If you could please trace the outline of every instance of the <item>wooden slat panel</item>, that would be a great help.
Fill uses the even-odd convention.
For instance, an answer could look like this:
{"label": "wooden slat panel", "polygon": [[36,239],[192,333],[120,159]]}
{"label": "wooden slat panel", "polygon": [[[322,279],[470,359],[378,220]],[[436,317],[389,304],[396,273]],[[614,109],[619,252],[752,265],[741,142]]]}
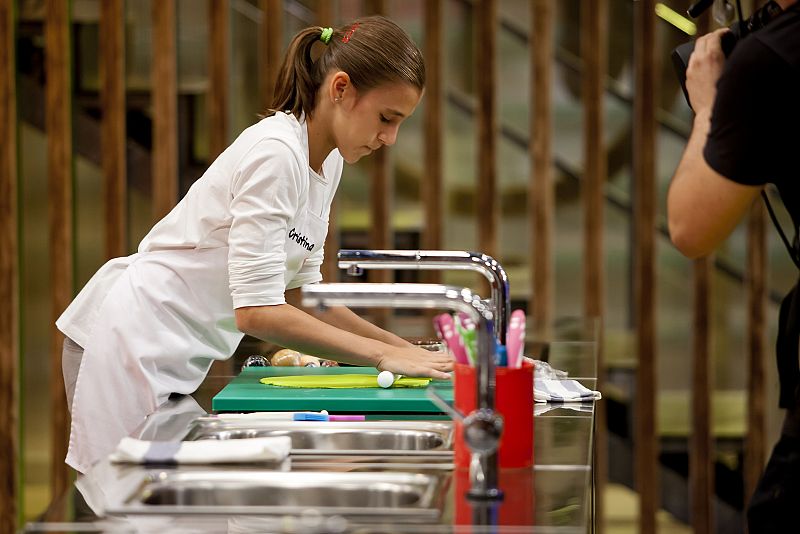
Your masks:
{"label": "wooden slat panel", "polygon": [[104,188],[105,236],[105,249],[107,258],[123,256],[128,253],[127,240],[127,195],[126,150],[125,65],[125,55],[124,0],[108,0],[100,3],[99,43],[101,88],[100,92],[102,116],[101,156]]}
{"label": "wooden slat panel", "polygon": [[68,470],[63,461],[66,455],[68,442],[68,418],[61,367],[63,336],[55,327],[55,321],[73,298],[73,197],[73,175],[71,117],[71,91],[70,22],[69,3],[58,0],[47,0],[46,5],[45,37],[46,45],[46,126],[48,158],[48,192],[51,286],[52,295],[51,308],[51,380],[52,452],[51,483],[52,495],[62,495],[68,485]]}
{"label": "wooden slat panel", "polygon": [[[442,0],[431,0],[424,3],[424,50],[426,65],[426,92],[424,100],[424,170],[421,178],[422,186],[422,201],[424,213],[424,221],[421,237],[422,249],[439,250],[443,247],[443,203],[444,164],[443,160],[444,146],[444,38],[443,18],[444,6]],[[422,280],[427,283],[441,283],[442,277],[439,271],[428,271]]]}
{"label": "wooden slat panel", "polygon": [[152,3],[153,37],[152,80],[153,116],[153,130],[152,189],[153,215],[156,220],[160,219],[169,212],[178,200],[177,125],[177,74],[175,0],[160,0]]}
{"label": "wooden slat panel", "polygon": [[747,386],[748,390],[748,421],[744,462],[745,502],[749,502],[763,469],[766,452],[765,436],[766,432],[766,374],[764,361],[767,353],[765,341],[767,324],[766,320],[767,268],[766,218],[763,204],[757,201],[751,209],[748,224],[747,254],[748,358]]}
{"label": "wooden slat panel", "polygon": [[336,22],[334,14],[334,3],[329,0],[317,0],[315,6],[316,24],[322,27],[336,27]]}
{"label": "wooden slat panel", "polygon": [[263,51],[262,58],[263,64],[261,70],[263,74],[262,83],[263,106],[265,110],[271,106],[275,81],[281,63],[283,51],[283,26],[284,10],[282,0],[261,0],[259,5],[265,17],[262,26],[261,46]]}
{"label": "wooden slat panel", "polygon": [[[713,366],[711,359],[711,283],[713,260],[706,258],[693,262],[693,339],[692,356],[693,362],[692,385],[692,434],[690,440],[690,465],[689,478],[691,502],[691,521],[695,533],[710,533],[714,531],[713,523],[714,513],[714,440],[712,430],[712,394],[714,389]],[[710,16],[708,11],[697,21],[698,33],[703,34],[709,32]]]}
{"label": "wooden slat panel", "polygon": [[[340,239],[337,214],[338,212],[338,197],[335,197],[331,206],[328,224],[328,231],[325,242],[325,256],[323,261],[322,272],[323,280],[327,282],[338,282],[340,274],[337,259],[337,253],[340,248]],[[316,23],[322,27],[336,27],[336,23],[334,15],[333,3],[328,0],[317,0],[316,5]]]}
{"label": "wooden slat panel", "polygon": [[380,15],[387,16],[387,0],[365,0],[364,5],[365,16]]}
{"label": "wooden slat panel", "polygon": [[[766,434],[767,371],[764,364],[768,351],[766,342],[767,324],[766,318],[768,262],[767,249],[767,229],[768,225],[764,206],[761,201],[756,201],[751,208],[748,220],[747,235],[747,274],[746,281],[748,317],[748,347],[747,356],[748,362],[747,385],[747,431],[744,458],[744,503],[748,503],[762,474],[767,453]],[[756,0],[745,0],[742,2],[746,17],[763,3]]]}
{"label": "wooden slat panel", "polygon": [[710,351],[710,340],[711,326],[710,321],[711,271],[712,259],[703,258],[695,261],[693,265],[693,335],[692,358],[693,362],[692,385],[692,433],[690,439],[690,485],[692,525],[696,534],[709,534],[713,532],[713,493],[714,489],[713,466],[714,451],[712,433],[711,394],[714,388]]}
{"label": "wooden slat panel", "polygon": [[17,515],[17,471],[19,456],[18,425],[19,395],[18,385],[19,353],[19,325],[18,262],[19,246],[17,237],[19,228],[17,198],[18,184],[16,116],[14,15],[13,2],[9,0],[1,0],[0,5],[0,304],[0,398],[0,448],[3,452],[3,461],[0,465],[0,532],[15,532]]}
{"label": "wooden slat panel", "polygon": [[[370,213],[369,248],[376,249],[389,249],[394,248],[391,220],[392,209],[394,201],[394,182],[391,151],[390,147],[384,146],[371,156],[372,160],[370,196]],[[364,5],[365,15],[387,15],[386,2],[382,0],[366,0]],[[367,275],[370,282],[379,283],[390,283],[393,279],[393,273],[388,270],[369,270]],[[376,309],[372,312],[374,324],[387,329],[391,310],[385,309]]]}
{"label": "wooden slat panel", "polygon": [[655,517],[658,506],[658,474],[655,399],[657,385],[655,376],[656,350],[655,309],[655,215],[656,83],[658,68],[655,40],[654,0],[640,0],[634,4],[634,135],[633,158],[634,218],[634,315],[636,322],[636,352],[638,356],[635,443],[635,483],[640,495],[639,533],[650,534],[656,532]]}
{"label": "wooden slat panel", "polygon": [[[209,165],[227,147],[228,141],[229,107],[229,59],[230,55],[229,26],[229,0],[210,0],[208,5],[209,29],[209,69],[208,114],[209,136]],[[234,359],[230,358],[223,361],[214,361],[209,371],[209,376],[230,376],[235,373],[234,368]]]}
{"label": "wooden slat panel", "polygon": [[531,234],[531,275],[533,291],[531,308],[535,332],[546,336],[553,319],[553,264],[552,241],[555,206],[552,170],[552,109],[551,105],[554,13],[553,3],[549,0],[534,0],[532,12],[531,59],[532,90],[531,119],[531,167],[529,209],[532,223]]}
{"label": "wooden slat panel", "polygon": [[[369,247],[375,249],[383,249],[392,248],[391,212],[393,201],[393,186],[390,147],[384,146],[375,152],[372,156],[372,163],[370,195],[370,214]],[[370,270],[370,274],[382,279],[388,271],[380,270]]]}
{"label": "wooden slat panel", "polygon": [[[597,347],[597,388],[602,391],[605,381],[605,368],[603,351],[605,298],[604,225],[604,187],[607,177],[607,153],[604,138],[604,83],[607,67],[608,0],[595,0],[582,3],[580,25],[583,66],[582,86],[584,115],[583,147],[584,159],[583,205],[584,213],[584,245],[585,257],[583,274],[584,286],[584,315],[599,320]],[[607,429],[605,403],[596,404],[595,469],[596,492],[595,497],[595,524],[598,532],[602,532],[604,523],[604,490],[608,472],[608,448],[606,430]]]}
{"label": "wooden slat panel", "polygon": [[604,187],[607,176],[607,156],[604,138],[603,113],[604,79],[606,71],[607,0],[597,0],[582,4],[581,23],[581,44],[584,68],[582,82],[584,117],[583,148],[584,158],[584,176],[582,196],[584,213],[584,243],[585,257],[583,273],[584,283],[584,309],[587,317],[601,317],[604,310],[604,262],[603,249],[604,227]]}
{"label": "wooden slat panel", "polygon": [[[372,162],[370,197],[370,212],[369,249],[394,249],[392,238],[391,215],[393,200],[393,182],[390,147],[384,146],[372,155]],[[392,314],[392,309],[376,308],[371,313],[373,323],[382,328],[389,329],[389,321]],[[393,279],[393,272],[389,270],[367,270],[368,280],[373,283],[390,283]]]}
{"label": "wooden slat panel", "polygon": [[443,188],[443,152],[444,118],[443,63],[444,48],[443,37],[443,4],[441,0],[433,0],[424,3],[425,58],[426,64],[426,90],[424,108],[424,174],[422,178],[422,198],[424,210],[424,224],[421,239],[423,248],[431,250],[442,249],[443,222],[442,210],[443,204],[442,194]]}
{"label": "wooden slat panel", "polygon": [[[384,146],[374,153],[372,157],[372,163],[370,195],[370,214],[369,247],[375,249],[389,249],[393,247],[391,220],[394,192],[394,185],[391,161],[391,147]],[[386,15],[386,2],[382,0],[365,0],[365,15]],[[371,270],[368,275],[373,282],[389,282],[392,278],[392,272],[383,270]]]}
{"label": "wooden slat panel", "polygon": [[497,240],[499,217],[499,207],[497,180],[498,127],[497,106],[497,62],[496,57],[498,24],[496,0],[480,0],[474,4],[476,28],[475,32],[476,70],[480,75],[476,76],[476,87],[478,107],[476,126],[478,133],[478,173],[476,217],[478,232],[478,250],[496,258],[498,251]]}
{"label": "wooden slat panel", "polygon": [[209,4],[209,41],[210,45],[209,72],[208,116],[209,126],[209,157],[210,161],[214,159],[227,147],[229,130],[229,62],[230,52],[229,29],[229,0],[212,0]]}

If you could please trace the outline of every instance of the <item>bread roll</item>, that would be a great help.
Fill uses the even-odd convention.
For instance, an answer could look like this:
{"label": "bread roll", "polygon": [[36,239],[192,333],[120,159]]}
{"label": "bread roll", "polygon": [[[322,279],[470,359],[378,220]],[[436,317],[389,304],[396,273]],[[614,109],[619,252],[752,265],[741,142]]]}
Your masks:
{"label": "bread roll", "polygon": [[320,367],[321,363],[320,359],[314,356],[304,354],[300,356],[300,365],[306,367]]}
{"label": "bread roll", "polygon": [[273,366],[301,366],[301,354],[295,350],[289,349],[281,349],[274,354],[271,358],[271,362]]}

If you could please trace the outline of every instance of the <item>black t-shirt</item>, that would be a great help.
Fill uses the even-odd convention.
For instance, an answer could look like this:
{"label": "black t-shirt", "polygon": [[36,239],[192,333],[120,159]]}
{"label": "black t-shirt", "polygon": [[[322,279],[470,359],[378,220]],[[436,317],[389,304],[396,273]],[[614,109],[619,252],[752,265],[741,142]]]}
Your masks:
{"label": "black t-shirt", "polygon": [[[747,185],[775,184],[797,228],[800,221],[800,4],[796,4],[765,27],[739,42],[725,65],[717,86],[717,95],[711,117],[711,126],[704,152],[705,160],[715,171],[733,181]],[[780,384],[780,407],[800,410],[800,369],[798,347],[800,336],[800,289],[797,284],[781,303],[776,353]]]}
{"label": "black t-shirt", "polygon": [[711,127],[704,151],[705,160],[716,172],[736,182],[747,185],[776,184],[783,200],[796,225],[800,222],[800,10],[796,4],[764,27],[740,41],[727,61],[719,81],[716,101],[712,112]]}

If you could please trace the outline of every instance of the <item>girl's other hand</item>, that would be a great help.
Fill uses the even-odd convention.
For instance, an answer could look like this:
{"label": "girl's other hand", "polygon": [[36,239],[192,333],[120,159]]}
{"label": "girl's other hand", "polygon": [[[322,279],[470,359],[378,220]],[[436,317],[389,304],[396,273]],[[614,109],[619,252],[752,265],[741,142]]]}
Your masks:
{"label": "girl's other hand", "polygon": [[448,353],[427,351],[413,346],[406,347],[392,347],[380,360],[375,367],[381,371],[389,371],[395,374],[413,377],[427,377],[447,380],[451,378],[448,372],[453,369],[454,360]]}

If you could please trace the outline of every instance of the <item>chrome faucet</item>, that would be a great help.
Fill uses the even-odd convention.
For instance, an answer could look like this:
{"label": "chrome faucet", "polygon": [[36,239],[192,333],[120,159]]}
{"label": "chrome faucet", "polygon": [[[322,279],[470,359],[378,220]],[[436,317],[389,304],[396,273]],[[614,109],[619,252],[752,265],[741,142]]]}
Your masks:
{"label": "chrome faucet", "polygon": [[476,500],[500,500],[503,492],[498,487],[497,449],[503,429],[502,416],[495,411],[495,349],[492,314],[477,295],[473,294],[469,289],[435,284],[389,284],[333,283],[305,285],[302,289],[302,299],[305,306],[349,305],[355,307],[375,307],[443,309],[467,313],[476,324],[478,350],[477,363],[477,409],[465,416],[452,407],[437,394],[433,388],[428,388],[429,398],[451,416],[463,422],[465,440],[471,451],[470,474],[471,486],[468,495]]}
{"label": "chrome faucet", "polygon": [[343,249],[338,252],[339,267],[346,270],[349,275],[357,276],[363,274],[363,270],[368,269],[408,270],[412,269],[427,270],[472,270],[482,274],[489,280],[491,291],[491,299],[495,324],[495,335],[501,345],[505,345],[510,312],[509,287],[508,277],[504,269],[494,258],[478,252],[425,250],[353,250]]}

